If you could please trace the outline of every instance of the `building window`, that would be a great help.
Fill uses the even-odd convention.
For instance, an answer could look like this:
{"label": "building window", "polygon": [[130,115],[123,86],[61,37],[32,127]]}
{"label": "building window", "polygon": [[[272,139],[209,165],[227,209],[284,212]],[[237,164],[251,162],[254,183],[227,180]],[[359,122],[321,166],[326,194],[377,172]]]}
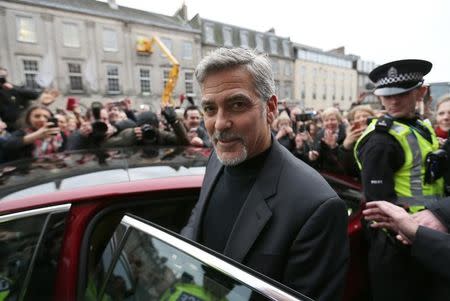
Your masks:
{"label": "building window", "polygon": [[186,59],[191,60],[193,57],[193,44],[190,42],[185,41],[184,43],[183,41],[183,59]]}
{"label": "building window", "polygon": [[325,80],[324,83],[323,88],[323,92],[322,99],[325,100],[326,100],[327,96],[327,84]]}
{"label": "building window", "polygon": [[146,94],[151,93],[151,84],[150,69],[148,68],[140,68],[139,71],[139,75],[141,92],[142,94]]}
{"label": "building window", "polygon": [[81,64],[77,63],[68,63],[70,90],[72,92],[79,92],[83,91],[82,76],[81,68]]}
{"label": "building window", "polygon": [[24,42],[35,43],[37,42],[36,32],[36,28],[35,23],[32,17],[18,16],[16,20],[17,28],[17,37],[18,41]]}
{"label": "building window", "polygon": [[291,76],[292,74],[292,68],[290,62],[285,62],[284,69],[284,74],[287,76]]}
{"label": "building window", "polygon": [[[168,50],[173,54],[173,43],[171,39],[169,38],[162,37],[161,39],[160,37],[161,42],[165,45]],[[162,51],[161,56],[166,56]]]}
{"label": "building window", "polygon": [[317,85],[314,81],[313,86],[312,96],[313,100],[316,100],[317,90]]}
{"label": "building window", "polygon": [[298,49],[297,52],[297,58],[302,60],[306,60],[307,55],[306,51],[302,49]]}
{"label": "building window", "polygon": [[104,29],[103,30],[103,47],[104,51],[109,51],[113,52],[118,51],[118,44],[117,37],[117,33],[115,30],[106,28]]}
{"label": "building window", "polygon": [[279,62],[276,60],[272,60],[272,66],[273,72],[275,75],[279,73]]}
{"label": "building window", "polygon": [[214,26],[211,24],[206,24],[205,27],[205,34],[206,42],[211,43],[215,43],[214,32]]}
{"label": "building window", "polygon": [[275,93],[278,94],[281,92],[280,89],[280,82],[279,80],[275,80],[274,82],[275,86]]}
{"label": "building window", "polygon": [[271,37],[270,40],[270,50],[271,54],[278,54],[278,41],[276,37]]}
{"label": "building window", "polygon": [[292,83],[290,82],[285,82],[284,85],[284,97],[288,99],[291,99],[292,97]]}
{"label": "building window", "polygon": [[224,27],[223,30],[224,46],[231,47],[233,46],[232,35],[232,28],[228,27]]}
{"label": "building window", "polygon": [[190,71],[186,71],[185,74],[185,91],[186,95],[193,95],[194,93],[194,73]]}
{"label": "building window", "polygon": [[249,46],[249,33],[246,31],[240,31],[240,35],[241,47],[246,48],[250,47]]}
{"label": "building window", "polygon": [[305,84],[306,83],[302,82],[300,88],[300,96],[301,100],[305,100],[305,95],[306,93],[305,88]]}
{"label": "building window", "polygon": [[80,42],[78,25],[74,23],[63,23],[63,45],[67,47],[80,47]]}
{"label": "building window", "polygon": [[264,35],[261,34],[257,34],[255,38],[256,40],[256,50],[262,52],[264,51]]}
{"label": "building window", "polygon": [[285,40],[282,42],[283,52],[284,56],[289,57],[290,57],[290,52],[289,41]]}
{"label": "building window", "polygon": [[119,76],[119,67],[116,65],[107,65],[107,93],[113,94],[117,94],[120,93]]}
{"label": "building window", "polygon": [[38,89],[41,87],[35,82],[36,77],[39,72],[38,63],[38,61],[34,60],[23,60],[24,73],[25,81],[25,85],[27,88],[34,89]]}
{"label": "building window", "polygon": [[163,90],[166,85],[169,79],[170,71],[170,69],[164,69],[163,72]]}

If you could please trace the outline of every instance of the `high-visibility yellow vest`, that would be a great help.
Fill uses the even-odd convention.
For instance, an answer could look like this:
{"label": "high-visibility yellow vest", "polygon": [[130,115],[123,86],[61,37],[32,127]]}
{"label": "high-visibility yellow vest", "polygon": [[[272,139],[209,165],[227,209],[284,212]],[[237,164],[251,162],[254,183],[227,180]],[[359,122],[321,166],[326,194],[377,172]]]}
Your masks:
{"label": "high-visibility yellow vest", "polygon": [[[400,169],[396,171],[394,176],[395,186],[395,191],[398,199],[398,203],[410,206],[411,211],[416,211],[424,208],[426,204],[435,200],[443,196],[444,190],[444,183],[442,177],[433,183],[427,185],[424,181],[426,156],[440,147],[436,136],[430,124],[419,120],[418,122],[429,130],[432,139],[431,143],[416,131],[407,125],[394,121],[387,132],[397,140],[403,150],[405,159],[403,164]],[[354,153],[358,167],[362,170],[363,166],[358,157],[358,151],[362,140],[376,129],[377,119],[373,119],[365,131],[358,140],[354,149]]]}
{"label": "high-visibility yellow vest", "polygon": [[187,300],[210,301],[227,301],[227,299],[223,297],[219,299],[211,293],[206,290],[201,286],[195,284],[187,283],[178,283],[166,291],[162,297],[161,297],[160,301],[168,301]]}

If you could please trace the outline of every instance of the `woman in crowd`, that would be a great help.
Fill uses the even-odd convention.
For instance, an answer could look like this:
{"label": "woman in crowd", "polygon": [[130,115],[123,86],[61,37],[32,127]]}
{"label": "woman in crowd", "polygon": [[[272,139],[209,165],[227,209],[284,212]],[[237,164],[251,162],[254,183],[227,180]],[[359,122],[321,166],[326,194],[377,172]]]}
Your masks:
{"label": "woman in crowd", "polygon": [[60,128],[59,128],[56,120],[51,121],[52,113],[46,106],[37,105],[29,108],[25,113],[25,122],[21,129],[14,132],[11,135],[4,144],[4,150],[8,160],[13,160],[23,158],[38,158],[42,156],[59,152],[65,150],[65,144],[62,137]]}
{"label": "woman in crowd", "polygon": [[343,142],[340,146],[338,150],[338,159],[342,166],[346,174],[351,176],[358,177],[360,176],[359,169],[356,163],[353,151],[355,145],[357,141],[368,126],[368,120],[375,117],[375,113],[370,106],[360,105],[361,106],[356,106],[348,113],[347,118],[349,122],[349,126],[347,127],[346,136]]}
{"label": "woman in crowd", "polygon": [[275,128],[277,132],[275,137],[278,141],[279,142],[290,151],[294,150],[295,142],[295,132],[293,131],[292,124],[291,120],[288,114],[284,111],[276,118]]}
{"label": "woman in crowd", "polygon": [[321,113],[323,127],[317,134],[314,144],[314,150],[309,151],[309,159],[314,167],[318,169],[341,173],[343,172],[343,167],[338,160],[338,148],[343,142],[345,138],[345,127],[342,121],[342,116],[338,109],[332,107],[325,110]]}
{"label": "woman in crowd", "polygon": [[450,124],[450,95],[446,95],[440,99],[437,103],[436,108],[436,122],[435,131],[441,145],[443,145],[449,134]]}

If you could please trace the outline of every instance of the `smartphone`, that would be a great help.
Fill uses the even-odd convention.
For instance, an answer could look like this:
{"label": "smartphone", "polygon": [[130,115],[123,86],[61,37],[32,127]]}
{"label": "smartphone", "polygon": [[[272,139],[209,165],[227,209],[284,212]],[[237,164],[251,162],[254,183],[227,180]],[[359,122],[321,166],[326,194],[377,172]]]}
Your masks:
{"label": "smartphone", "polygon": [[48,122],[52,122],[54,124],[49,127],[58,127],[58,119],[54,117],[50,117],[48,120]]}
{"label": "smartphone", "polygon": [[73,111],[76,107],[78,105],[77,100],[76,98],[70,97],[67,99],[66,110],[69,111]]}

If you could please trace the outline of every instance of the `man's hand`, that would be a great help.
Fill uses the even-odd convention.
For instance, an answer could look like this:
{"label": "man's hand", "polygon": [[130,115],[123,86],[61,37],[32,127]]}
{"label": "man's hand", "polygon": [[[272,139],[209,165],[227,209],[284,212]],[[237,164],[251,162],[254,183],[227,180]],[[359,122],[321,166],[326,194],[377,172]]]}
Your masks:
{"label": "man's hand", "polygon": [[9,90],[13,89],[13,85],[10,83],[7,82],[2,85],[3,89],[8,90]]}
{"label": "man's hand", "polygon": [[136,137],[137,140],[142,140],[143,136],[142,138],[142,131],[141,127],[135,127],[134,129],[134,133]]}
{"label": "man's hand", "polygon": [[420,225],[438,231],[446,233],[448,233],[448,230],[432,212],[428,210],[423,210],[412,215],[413,219]]}
{"label": "man's hand", "polygon": [[318,159],[319,157],[319,152],[317,151],[312,150],[314,151],[309,151],[308,156],[308,157],[310,161],[314,161]]}
{"label": "man's hand", "polygon": [[366,209],[362,211],[366,220],[370,220],[376,222],[370,225],[375,228],[386,228],[398,233],[397,237],[403,244],[411,244],[418,229],[419,225],[408,212],[404,209],[391,203],[384,201],[374,201],[366,203]]}
{"label": "man's hand", "polygon": [[204,144],[201,138],[197,137],[195,137],[191,139],[190,142],[191,145],[199,147],[203,147]]}
{"label": "man's hand", "polygon": [[46,88],[39,98],[40,103],[41,103],[46,106],[47,106],[54,102],[56,99],[60,94],[58,90],[54,89],[48,90]]}

